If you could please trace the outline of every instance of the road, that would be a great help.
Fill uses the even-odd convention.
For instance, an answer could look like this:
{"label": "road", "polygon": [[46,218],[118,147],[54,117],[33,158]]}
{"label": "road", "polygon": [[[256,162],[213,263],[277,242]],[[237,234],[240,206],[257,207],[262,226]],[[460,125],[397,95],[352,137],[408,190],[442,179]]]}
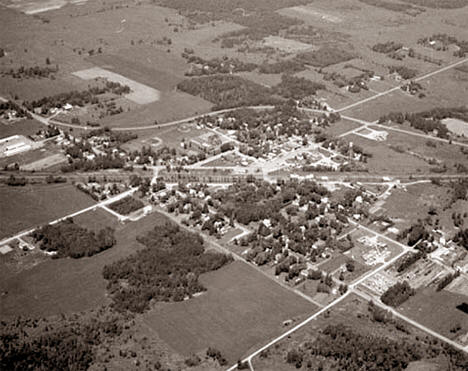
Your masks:
{"label": "road", "polygon": [[384,309],[391,312],[393,316],[397,317],[403,320],[417,328],[448,344],[461,351],[468,353],[467,349],[461,345],[447,338],[440,334],[402,314],[397,311],[393,308],[386,305],[381,302],[379,298],[374,297],[359,290],[356,289],[352,291],[358,295],[367,300],[373,300],[374,304],[379,306]]}
{"label": "road", "polygon": [[[343,295],[338,298],[294,327],[282,334],[252,353],[242,361],[248,363],[253,371],[253,367],[251,365],[252,359],[266,349],[287,337],[299,329],[303,327],[316,318],[339,303],[349,295],[353,293],[357,294],[361,296],[366,296],[362,292],[358,290],[358,286],[363,282],[377,273],[388,268],[402,256],[413,249],[394,240],[382,234],[353,221],[350,220],[351,224],[366,231],[374,234],[388,241],[401,247],[402,251],[394,257],[383,264],[377,267],[373,270],[362,276],[348,285],[348,291]],[[468,347],[464,347],[448,339],[434,331],[403,315],[392,308],[386,306],[375,298],[371,297],[371,300],[391,311],[394,315],[406,321],[416,327],[434,336],[439,339],[452,345],[460,350],[468,353]],[[236,370],[237,365],[229,367],[228,371]],[[368,300],[369,300],[369,297],[364,297]]]}
{"label": "road", "polygon": [[[90,211],[99,207],[105,206],[121,199],[132,194],[136,191],[136,188],[132,188],[115,196],[90,206],[57,219],[47,224],[53,225],[65,219],[74,217],[83,213]],[[15,239],[23,237],[33,232],[37,228],[33,228],[19,233],[11,237],[4,239],[0,241],[0,245],[7,244]]]}
{"label": "road", "polygon": [[[371,101],[401,89],[401,85],[397,86],[372,96],[356,102],[336,110],[334,112],[342,112]],[[418,82],[428,78],[456,67],[467,62],[468,58],[464,59],[456,62],[436,70],[414,79],[414,81]]]}
{"label": "road", "polygon": [[[286,289],[293,292],[314,305],[319,307],[323,307],[323,305],[317,302],[297,289],[293,288],[286,284],[275,278],[271,275],[261,269],[256,265],[249,262],[242,256],[233,252],[220,244],[213,239],[206,236],[204,236],[216,249],[225,254],[232,255],[235,260],[241,261],[247,264],[254,269],[269,279]],[[194,231],[188,227],[184,225],[172,214],[167,212],[161,208],[157,208],[158,212],[164,215],[176,223],[182,228],[186,229],[190,232]]]}

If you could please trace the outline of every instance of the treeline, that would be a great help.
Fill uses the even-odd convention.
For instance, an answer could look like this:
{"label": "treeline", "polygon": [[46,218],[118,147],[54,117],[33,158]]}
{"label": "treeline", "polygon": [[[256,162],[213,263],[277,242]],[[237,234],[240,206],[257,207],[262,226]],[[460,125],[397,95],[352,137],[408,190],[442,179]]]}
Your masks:
{"label": "treeline", "polygon": [[118,213],[123,215],[127,215],[137,210],[141,209],[144,205],[142,201],[131,196],[128,196],[115,202],[109,205],[108,207]]}
{"label": "treeline", "polygon": [[437,108],[427,111],[416,113],[412,113],[392,112],[379,118],[379,123],[383,124],[389,121],[400,124],[407,122],[414,128],[422,131],[426,133],[436,131],[439,138],[448,138],[449,134],[449,131],[445,125],[441,121],[442,119],[449,118],[456,118],[462,120],[468,120],[468,108],[464,107],[453,107],[451,108]]}
{"label": "treeline", "polygon": [[[453,44],[459,48],[454,52],[454,56],[457,56],[462,58],[465,57],[468,52],[468,41],[463,40],[459,40],[455,37],[442,33],[439,34],[435,34],[429,37],[423,38],[418,40],[418,43],[425,45],[429,43],[429,41],[438,41],[442,43],[444,49],[449,45]],[[455,3],[457,1],[452,1]],[[459,0],[462,1],[464,0]],[[465,4],[466,6],[466,1]]]}
{"label": "treeline", "polygon": [[193,64],[190,70],[185,73],[186,76],[197,76],[219,74],[224,74],[242,72],[249,72],[255,70],[258,66],[254,63],[244,62],[236,58],[230,58],[226,57],[220,58],[215,58],[207,60],[197,56],[191,55],[186,57],[188,62]]}
{"label": "treeline", "polygon": [[387,41],[389,42],[382,43],[378,43],[371,47],[374,52],[382,53],[383,54],[387,54],[395,52],[399,50],[403,47],[403,44],[392,41]]}
{"label": "treeline", "polygon": [[397,272],[400,273],[404,271],[411,266],[421,258],[425,256],[425,254],[421,251],[419,251],[415,253],[410,253],[403,256],[399,261],[397,268]]}
{"label": "treeline", "polygon": [[182,81],[178,86],[179,89],[189,94],[199,96],[215,104],[214,110],[245,106],[268,105],[275,105],[285,101],[283,99],[300,99],[316,94],[317,90],[325,89],[324,84],[313,82],[307,79],[287,74],[283,74],[280,83],[272,88],[268,88],[244,79],[240,77],[231,75],[215,75],[198,78],[194,78]]}
{"label": "treeline", "polygon": [[2,115],[7,111],[11,110],[16,112],[16,117],[20,118],[23,117],[31,118],[29,113],[16,103],[10,100],[5,102],[0,102],[0,115]]}
{"label": "treeline", "polygon": [[418,75],[418,71],[414,69],[409,68],[405,66],[389,66],[389,73],[391,74],[396,72],[398,74],[405,80],[408,80],[413,78],[417,76]]}
{"label": "treeline", "polygon": [[[197,234],[181,230],[177,225],[170,223],[157,226],[146,235],[137,239],[145,248],[126,258],[104,267],[103,276],[108,281],[108,289],[116,309],[120,311],[142,312],[148,309],[151,301],[182,301],[186,297],[190,297],[194,294],[205,290],[198,279],[200,274],[221,268],[221,267],[233,260],[231,256],[213,252],[205,252],[202,237]],[[122,280],[126,282],[125,286],[121,284]]]}
{"label": "treeline", "polygon": [[55,73],[57,73],[59,69],[58,65],[53,66],[55,67],[50,66],[46,66],[42,67],[40,66],[26,67],[22,66],[17,69],[11,69],[7,71],[1,72],[1,76],[10,76],[15,79],[28,78],[49,78],[49,77],[53,78]]}
{"label": "treeline", "polygon": [[17,177],[13,175],[9,175],[11,176],[6,180],[6,184],[9,186],[17,187],[18,186],[25,186],[27,183],[27,179],[24,177]]}
{"label": "treeline", "polygon": [[198,96],[215,104],[213,109],[216,110],[241,106],[260,105],[268,105],[277,103],[279,99],[272,96],[270,89],[255,83],[233,75],[215,75],[210,76],[188,79],[178,83],[177,88],[182,91],[192,95]]}
{"label": "treeline", "polygon": [[305,70],[306,68],[305,64],[295,59],[288,59],[290,60],[285,60],[272,63],[265,62],[259,65],[258,68],[259,72],[263,74],[277,74],[284,73],[293,74]]}
{"label": "treeline", "polygon": [[456,278],[460,276],[460,272],[459,270],[455,271],[457,272],[451,273],[442,278],[438,284],[436,290],[439,291],[443,290],[446,287]]}
{"label": "treeline", "polygon": [[105,136],[109,138],[110,142],[117,145],[123,144],[127,142],[138,138],[138,135],[129,131],[128,132],[122,131],[115,131],[107,127],[97,129],[84,133],[82,136],[85,140],[95,137]]}
{"label": "treeline", "polygon": [[466,249],[467,251],[468,249],[468,228],[459,231],[455,236],[453,240],[453,242],[454,242],[460,245]]}
{"label": "treeline", "polygon": [[280,83],[274,87],[274,91],[279,95],[287,99],[301,99],[313,95],[315,95],[318,90],[324,90],[326,89],[324,85],[319,83],[313,82],[309,80],[302,77],[298,77],[288,74],[283,74]]}
{"label": "treeline", "polygon": [[85,158],[79,157],[69,163],[69,164],[61,166],[61,171],[65,173],[70,172],[81,170],[82,171],[89,171],[111,169],[120,169],[124,168],[125,164],[125,160],[109,153],[104,155],[97,155],[94,159],[90,160]]}
{"label": "treeline", "polygon": [[332,65],[350,60],[356,57],[356,55],[348,51],[343,48],[335,46],[324,46],[319,49],[315,51],[305,52],[301,53],[297,55],[296,59],[304,64],[322,68]]}
{"label": "treeline", "polygon": [[390,287],[383,293],[381,297],[381,301],[385,304],[393,307],[397,307],[403,303],[415,294],[415,290],[409,285],[407,281],[398,282],[394,285]]}
{"label": "treeline", "polygon": [[67,257],[78,258],[94,255],[113,246],[116,241],[113,228],[107,227],[102,229],[97,233],[94,232],[75,224],[72,218],[67,219],[53,225],[46,225],[33,231],[31,235],[37,244],[38,242],[40,249],[50,252],[56,252],[56,257],[61,258]]}
{"label": "treeline", "polygon": [[33,110],[36,108],[41,108],[43,114],[46,114],[53,107],[59,108],[68,103],[69,104],[82,107],[87,104],[95,104],[99,103],[98,95],[109,93],[117,94],[118,95],[130,93],[130,87],[115,82],[107,81],[101,88],[96,86],[80,91],[74,90],[74,91],[62,93],[51,96],[41,98],[41,99],[29,102],[29,101],[24,102],[24,106],[29,110]]}
{"label": "treeline", "polygon": [[468,359],[464,353],[444,343],[439,344],[435,341],[431,342],[410,342],[406,340],[395,340],[381,336],[368,334],[354,330],[343,324],[333,324],[328,326],[312,341],[306,341],[299,345],[289,349],[284,358],[286,362],[298,368],[305,366],[309,369],[320,370],[365,370],[382,371],[406,369],[410,363],[419,360],[436,358],[440,355],[444,355],[453,370],[466,370]]}

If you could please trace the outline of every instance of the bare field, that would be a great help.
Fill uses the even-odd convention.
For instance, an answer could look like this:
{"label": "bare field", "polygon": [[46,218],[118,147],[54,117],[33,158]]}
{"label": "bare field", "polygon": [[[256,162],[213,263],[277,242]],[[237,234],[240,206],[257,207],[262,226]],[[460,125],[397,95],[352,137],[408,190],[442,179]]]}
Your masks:
{"label": "bare field", "polygon": [[95,67],[88,69],[75,72],[72,74],[84,80],[87,80],[101,78],[127,86],[131,89],[130,93],[125,95],[126,98],[138,104],[148,104],[160,100],[160,92],[155,89],[127,78],[116,73],[108,71],[99,67]]}
{"label": "bare field", "polygon": [[250,350],[266,342],[271,338],[280,334],[284,329],[282,322],[294,318],[299,319],[314,312],[318,308],[305,300],[276,284],[244,263],[234,262],[219,270],[202,275],[200,280],[209,290],[201,295],[184,302],[170,303],[159,303],[148,313],[144,315],[147,326],[152,327],[167,344],[179,353],[186,355],[202,351],[211,346],[220,350],[230,363],[235,362]]}

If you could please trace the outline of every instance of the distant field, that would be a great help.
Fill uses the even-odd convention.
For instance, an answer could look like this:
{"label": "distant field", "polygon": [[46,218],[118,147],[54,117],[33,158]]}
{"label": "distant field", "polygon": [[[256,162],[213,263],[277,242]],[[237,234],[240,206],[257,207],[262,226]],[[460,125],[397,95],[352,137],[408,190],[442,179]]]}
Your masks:
{"label": "distant field", "polygon": [[0,138],[8,137],[14,135],[22,135],[27,136],[32,135],[36,133],[40,130],[46,128],[43,124],[31,119],[26,119],[21,121],[5,123],[0,121]]}
{"label": "distant field", "polygon": [[445,124],[450,131],[458,135],[462,135],[466,137],[468,137],[468,124],[464,121],[457,119],[446,119],[441,121],[443,122],[441,123]]}
{"label": "distant field", "polygon": [[82,79],[87,80],[99,78],[103,78],[113,82],[120,83],[121,85],[128,86],[131,90],[130,94],[125,94],[125,98],[126,98],[138,104],[147,104],[160,100],[160,92],[155,89],[127,78],[114,72],[108,71],[99,67],[94,67],[89,69],[78,71],[72,74]]}
{"label": "distant field", "polygon": [[269,36],[263,39],[263,45],[273,48],[278,49],[285,52],[292,53],[313,49],[316,49],[311,45],[294,40],[287,39],[277,36]]}
{"label": "distant field", "polygon": [[386,142],[378,142],[364,138],[354,134],[344,137],[349,141],[353,142],[354,145],[358,145],[363,148],[365,152],[370,154],[373,156],[368,159],[366,165],[369,169],[370,172],[385,173],[414,173],[418,171],[426,171],[429,169],[430,165],[421,159],[415,157],[406,153],[401,153],[390,148]]}
{"label": "distant field", "polygon": [[95,56],[89,58],[89,61],[102,68],[122,75],[128,78],[152,87],[161,91],[165,91],[172,90],[183,78],[183,74],[186,68],[185,62],[182,58],[156,52],[142,50],[142,48],[134,48],[130,49],[123,49],[117,54],[103,54]]}
{"label": "distant field", "polygon": [[29,15],[41,13],[46,11],[59,9],[64,6],[71,3],[84,3],[88,0],[34,0],[30,1],[18,0],[14,1],[2,0],[1,3],[13,9],[18,10],[24,13]]}
{"label": "distant field", "polygon": [[11,187],[0,184],[0,201],[1,207],[0,230],[0,239],[12,235],[25,229],[43,224],[73,212],[89,206],[94,203],[91,198],[78,190],[74,186],[67,184],[61,184],[57,185],[27,185],[23,187]]}
{"label": "distant field", "polygon": [[125,112],[118,115],[106,117],[99,122],[104,126],[115,127],[132,127],[152,125],[157,121],[159,123],[164,123],[177,120],[182,119],[210,111],[213,104],[202,99],[188,94],[176,91],[163,93],[160,101],[150,104],[142,106],[129,112]]}
{"label": "distant field", "polygon": [[244,263],[240,262],[234,262],[229,265],[217,271],[206,274],[201,277],[201,282],[207,287],[208,291],[200,296],[183,302],[157,304],[155,308],[145,315],[145,321],[148,326],[154,329],[165,342],[178,352],[186,356],[193,352],[200,352],[210,346],[218,348],[231,364],[251,349],[265,343],[274,336],[284,331],[283,321],[289,319],[296,318],[313,313],[318,308],[305,300],[276,284]]}
{"label": "distant field", "polygon": [[0,304],[0,314],[2,318],[14,317],[18,315],[35,317],[74,312],[90,309],[108,302],[106,295],[106,282],[102,275],[102,270],[105,265],[129,255],[142,246],[134,238],[147,233],[155,224],[164,222],[165,218],[159,214],[154,213],[136,222],[123,225],[115,225],[115,220],[108,220],[107,217],[101,218],[101,211],[91,212],[74,220],[90,229],[90,223],[98,219],[99,225],[115,227],[116,231],[117,244],[105,251],[89,258],[73,259],[50,259],[28,270],[23,271],[4,280],[0,281],[0,292],[8,291],[8,295],[2,297]]}
{"label": "distant field", "polygon": [[301,19],[305,17],[310,19],[333,23],[342,23],[342,18],[331,14],[330,12],[319,9],[312,4],[311,5],[297,6],[289,8],[282,9],[281,13],[294,16],[294,15]]}

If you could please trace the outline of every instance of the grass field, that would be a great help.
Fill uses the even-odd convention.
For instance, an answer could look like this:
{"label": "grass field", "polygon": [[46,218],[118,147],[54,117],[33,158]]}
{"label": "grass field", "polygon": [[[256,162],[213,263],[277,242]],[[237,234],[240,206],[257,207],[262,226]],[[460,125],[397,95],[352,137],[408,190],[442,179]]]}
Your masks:
{"label": "grass field", "polygon": [[284,330],[283,321],[313,313],[317,308],[308,302],[276,284],[244,263],[240,262],[235,262],[217,271],[208,273],[201,277],[202,283],[207,287],[208,291],[198,297],[182,302],[157,304],[154,309],[145,315],[145,321],[148,326],[154,329],[165,342],[179,353],[187,355],[205,350],[209,346],[218,348],[231,364],[255,346],[259,346]]}
{"label": "grass field", "polygon": [[27,136],[32,135],[45,128],[43,124],[31,119],[26,119],[21,121],[6,123],[0,121],[0,138],[8,137],[14,135],[22,135]]}
{"label": "grass field", "polygon": [[[468,332],[468,316],[464,313],[455,307],[464,302],[468,302],[468,296],[459,294],[455,294],[445,290],[437,292],[431,288],[426,288],[417,291],[416,295],[412,297],[398,308],[400,312],[426,326],[451,339],[455,339],[460,336]],[[454,325],[460,325],[462,329],[455,334],[449,331]]]}
{"label": "grass field", "polygon": [[[116,234],[117,244],[111,248],[90,258],[72,259],[50,259],[45,262],[35,266],[29,270],[25,270],[0,282],[0,292],[8,292],[0,302],[0,317],[5,318],[19,315],[26,316],[46,316],[55,314],[75,312],[93,308],[109,302],[106,296],[106,282],[102,276],[102,270],[104,266],[123,257],[127,256],[142,246],[134,238],[144,234],[152,228],[155,224],[165,222],[165,218],[159,214],[154,213],[137,222],[117,226]],[[99,219],[98,223],[115,227],[115,220],[102,220],[100,210],[95,215],[93,211],[75,220],[89,228],[93,220]]]}
{"label": "grass field", "polygon": [[354,134],[350,135],[345,137],[347,141],[351,141],[354,145],[358,145],[363,148],[365,152],[372,155],[367,161],[366,166],[371,173],[407,173],[416,173],[420,171],[429,171],[430,165],[423,160],[406,153],[398,152],[391,148],[389,146],[386,142],[379,142],[367,139]]}
{"label": "grass field", "polygon": [[23,187],[12,187],[0,185],[0,200],[2,215],[0,219],[0,238],[9,236],[26,229],[41,225],[91,205],[95,202],[91,198],[78,190],[74,186],[67,184],[61,184],[57,185],[27,185]]}

